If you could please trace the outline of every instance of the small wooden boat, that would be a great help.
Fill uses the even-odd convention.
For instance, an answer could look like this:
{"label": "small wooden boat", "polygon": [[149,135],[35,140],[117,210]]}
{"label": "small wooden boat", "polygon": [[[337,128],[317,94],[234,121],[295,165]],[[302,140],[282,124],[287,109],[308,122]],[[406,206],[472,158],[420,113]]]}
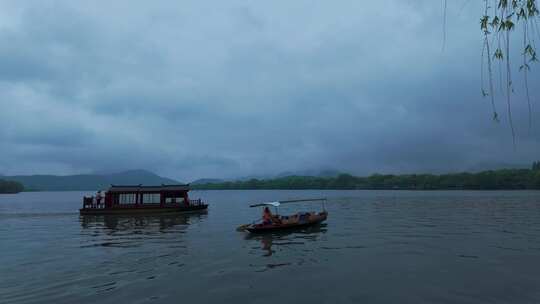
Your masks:
{"label": "small wooden boat", "polygon": [[199,199],[197,200],[191,200],[188,195],[190,189],[189,185],[178,185],[144,186],[140,185],[132,186],[120,186],[112,185],[105,193],[103,198],[100,191],[98,197],[83,197],[83,207],[79,210],[81,215],[129,214],[165,214],[207,211],[208,205]]}
{"label": "small wooden boat", "polygon": [[326,220],[328,215],[329,214],[325,211],[317,213],[313,212],[305,213],[298,213],[294,215],[290,216],[282,216],[278,219],[282,222],[280,222],[269,224],[260,223],[258,224],[252,224],[244,228],[248,231],[252,233],[259,233],[289,229],[301,228],[318,224]]}
{"label": "small wooden boat", "polygon": [[[242,231],[246,230],[251,233],[260,233],[278,231],[300,228],[306,227],[319,224],[325,221],[328,216],[328,212],[325,210],[324,203],[327,199],[301,199],[297,200],[293,200],[270,202],[251,205],[250,207],[267,207],[271,206],[275,207],[275,213],[270,221],[258,223],[247,224],[239,226],[237,230]],[[278,214],[277,207],[284,203],[305,202],[310,201],[323,201],[323,210],[320,212],[301,212],[288,216],[282,216]]]}

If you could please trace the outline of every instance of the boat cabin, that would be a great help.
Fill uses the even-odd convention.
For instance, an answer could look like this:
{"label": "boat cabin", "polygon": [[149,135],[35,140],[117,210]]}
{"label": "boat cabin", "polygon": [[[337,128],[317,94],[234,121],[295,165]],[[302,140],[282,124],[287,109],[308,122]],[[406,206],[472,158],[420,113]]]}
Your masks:
{"label": "boat cabin", "polygon": [[143,211],[146,210],[165,209],[171,211],[177,211],[197,209],[206,209],[207,205],[200,200],[190,200],[188,193],[190,189],[189,184],[182,184],[180,185],[169,185],[153,186],[133,185],[129,186],[123,185],[112,185],[108,190],[103,193],[99,192],[95,197],[84,197],[81,212],[86,211],[96,211],[136,209]]}

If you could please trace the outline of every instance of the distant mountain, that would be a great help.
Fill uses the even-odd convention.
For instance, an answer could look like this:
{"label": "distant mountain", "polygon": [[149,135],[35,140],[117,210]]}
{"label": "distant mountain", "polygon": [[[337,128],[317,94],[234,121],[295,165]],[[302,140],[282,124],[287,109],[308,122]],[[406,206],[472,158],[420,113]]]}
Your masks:
{"label": "distant mountain", "polygon": [[189,183],[192,185],[204,184],[213,183],[219,183],[224,182],[227,180],[212,178],[201,178],[203,179],[198,179]]}
{"label": "distant mountain", "polygon": [[63,176],[51,175],[34,175],[4,176],[0,176],[0,178],[18,182],[24,185],[25,190],[54,191],[62,191],[79,190],[77,191],[91,190],[106,189],[112,184],[136,185],[140,184],[147,185],[178,184],[179,182],[172,179],[161,177],[151,172],[144,170],[130,170],[117,173],[105,174],[88,174]]}
{"label": "distant mountain", "polygon": [[342,173],[344,173],[337,170],[329,169],[326,169],[322,170],[313,170],[291,171],[283,172],[273,177],[276,178],[291,176],[300,176],[321,177],[335,177]]}
{"label": "distant mountain", "polygon": [[469,167],[466,171],[473,172],[479,172],[492,170],[509,169],[528,169],[530,168],[530,164],[520,163],[522,164],[515,163],[493,162],[482,162]]}
{"label": "distant mountain", "polygon": [[261,180],[266,179],[270,179],[274,177],[274,175],[249,175],[245,176],[234,178],[227,179],[227,181],[245,181],[255,179]]}
{"label": "distant mountain", "polygon": [[247,181],[255,179],[260,180],[267,180],[279,178],[296,176],[311,177],[325,177],[323,178],[336,177],[344,172],[331,169],[321,169],[319,170],[312,170],[290,171],[285,171],[275,175],[267,174],[254,175],[250,175],[234,178],[223,179],[213,178],[204,178],[193,181],[190,183],[193,185],[214,184],[228,182],[239,182]]}
{"label": "distant mountain", "polygon": [[287,171],[274,175],[254,175],[246,176],[234,179],[230,179],[230,181],[245,181],[253,179],[263,180],[279,178],[291,176],[298,176],[321,177],[335,177],[344,172],[332,169],[306,169],[308,170],[291,171]]}

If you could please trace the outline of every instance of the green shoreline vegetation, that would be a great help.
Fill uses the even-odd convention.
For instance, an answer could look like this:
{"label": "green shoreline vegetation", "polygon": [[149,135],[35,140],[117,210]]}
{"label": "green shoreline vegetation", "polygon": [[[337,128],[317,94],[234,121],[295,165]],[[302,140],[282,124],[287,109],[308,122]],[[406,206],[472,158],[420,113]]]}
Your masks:
{"label": "green shoreline vegetation", "polygon": [[[342,174],[332,177],[310,176],[301,176],[295,175],[269,179],[255,179],[232,181],[214,181],[190,184],[193,190],[232,190],[281,189],[285,190],[306,189],[351,190],[357,189],[364,190],[540,190],[540,161],[533,163],[531,169],[508,169],[492,170],[474,173],[467,172],[436,175],[432,174],[404,174],[400,175],[386,174],[375,174],[365,177],[360,177],[347,174]],[[5,177],[5,179],[0,179],[0,194],[36,191],[81,191],[95,189],[105,189],[111,184],[168,184],[179,183],[174,180],[163,178],[149,172],[140,173],[139,171],[129,171],[109,176],[80,175],[72,176],[54,176],[50,175]]]}
{"label": "green shoreline vegetation", "polygon": [[18,193],[24,191],[24,186],[20,183],[13,181],[5,180],[1,180],[0,178],[0,194],[11,194]]}
{"label": "green shoreline vegetation", "polygon": [[469,172],[436,175],[432,174],[415,174],[393,175],[376,174],[366,177],[358,177],[348,174],[341,174],[336,177],[293,176],[271,179],[252,179],[244,181],[230,181],[192,185],[192,189],[203,190],[217,190],[268,189],[327,189],[344,190],[353,189],[376,190],[528,190],[540,190],[540,162],[535,162],[531,169],[506,169],[485,171],[476,173],[467,173]]}

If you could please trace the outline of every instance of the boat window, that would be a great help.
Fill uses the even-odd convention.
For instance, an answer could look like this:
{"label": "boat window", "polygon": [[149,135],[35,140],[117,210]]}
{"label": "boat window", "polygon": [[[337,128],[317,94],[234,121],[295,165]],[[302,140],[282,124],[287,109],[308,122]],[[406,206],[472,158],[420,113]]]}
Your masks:
{"label": "boat window", "polygon": [[152,193],[150,194],[143,194],[143,198],[142,203],[145,204],[159,204],[160,202],[160,194],[158,193]]}
{"label": "boat window", "polygon": [[119,204],[135,204],[136,202],[136,195],[134,194],[119,194]]}
{"label": "boat window", "polygon": [[167,204],[178,203],[182,203],[184,202],[184,198],[182,197],[167,197],[165,200],[165,201]]}

